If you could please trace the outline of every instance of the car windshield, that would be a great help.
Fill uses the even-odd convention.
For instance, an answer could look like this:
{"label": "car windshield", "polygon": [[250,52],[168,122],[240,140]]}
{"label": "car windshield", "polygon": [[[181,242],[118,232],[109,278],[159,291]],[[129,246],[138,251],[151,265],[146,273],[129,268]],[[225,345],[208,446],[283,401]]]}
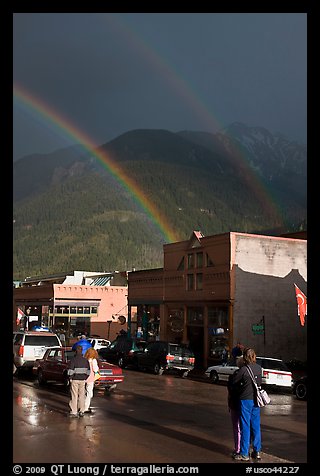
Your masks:
{"label": "car windshield", "polygon": [[237,366],[233,359],[229,359],[226,363],[225,365],[230,366]]}
{"label": "car windshield", "polygon": [[39,346],[43,346],[47,347],[51,346],[55,346],[59,345],[59,341],[55,335],[51,336],[39,335],[26,335],[24,345]]}
{"label": "car windshield", "polygon": [[191,350],[187,347],[182,345],[176,344],[170,344],[169,347],[169,353],[174,355],[185,356],[193,356],[193,354]]}

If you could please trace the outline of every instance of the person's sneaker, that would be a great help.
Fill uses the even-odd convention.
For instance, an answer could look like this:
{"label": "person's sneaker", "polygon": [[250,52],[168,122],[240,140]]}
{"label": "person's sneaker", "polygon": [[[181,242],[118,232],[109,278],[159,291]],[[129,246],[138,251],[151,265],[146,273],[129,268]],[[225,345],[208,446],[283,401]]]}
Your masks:
{"label": "person's sneaker", "polygon": [[234,460],[241,461],[248,461],[250,460],[249,456],[244,455],[240,454],[236,454],[233,458]]}
{"label": "person's sneaker", "polygon": [[71,418],[78,418],[78,414],[70,413],[67,415]]}
{"label": "person's sneaker", "polygon": [[251,454],[251,456],[252,458],[257,460],[261,460],[261,456],[260,452],[253,451]]}
{"label": "person's sneaker", "polygon": [[83,412],[79,412],[79,417],[83,417],[84,415],[84,413]]}
{"label": "person's sneaker", "polygon": [[238,456],[239,452],[233,451],[231,454],[231,456],[234,458],[237,454]]}

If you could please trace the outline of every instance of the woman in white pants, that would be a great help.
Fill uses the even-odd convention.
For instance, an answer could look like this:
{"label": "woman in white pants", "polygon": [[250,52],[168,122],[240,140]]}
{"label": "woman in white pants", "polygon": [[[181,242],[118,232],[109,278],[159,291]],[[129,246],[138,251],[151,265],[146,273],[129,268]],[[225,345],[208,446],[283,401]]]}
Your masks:
{"label": "woman in white pants", "polygon": [[90,374],[86,381],[86,386],[85,409],[85,413],[89,413],[91,412],[90,407],[91,400],[93,396],[94,381],[94,377],[96,372],[99,372],[98,362],[97,361],[98,357],[98,353],[93,347],[89,347],[91,348],[88,348],[84,355],[84,357],[88,359],[90,367]]}

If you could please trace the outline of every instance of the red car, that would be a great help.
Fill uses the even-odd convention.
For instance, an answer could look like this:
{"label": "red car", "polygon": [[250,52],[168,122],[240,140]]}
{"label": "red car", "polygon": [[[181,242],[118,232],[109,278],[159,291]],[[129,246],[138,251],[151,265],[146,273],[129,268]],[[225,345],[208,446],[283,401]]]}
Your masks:
{"label": "red car", "polygon": [[[32,370],[34,375],[38,378],[39,385],[43,385],[48,382],[56,382],[63,383],[67,387],[69,386],[68,369],[68,364],[70,360],[75,354],[71,347],[49,347],[46,351],[42,358],[36,360]],[[122,382],[124,378],[121,368],[116,365],[111,364],[105,361],[99,359],[98,361],[101,377],[100,379],[95,381],[95,388],[105,388],[107,391],[115,388],[117,384]]]}

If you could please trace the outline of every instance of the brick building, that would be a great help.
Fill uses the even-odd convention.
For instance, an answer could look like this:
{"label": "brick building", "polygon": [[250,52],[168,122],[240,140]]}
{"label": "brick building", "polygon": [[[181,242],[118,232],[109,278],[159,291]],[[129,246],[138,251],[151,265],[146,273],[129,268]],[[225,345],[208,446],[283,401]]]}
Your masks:
{"label": "brick building", "polygon": [[164,245],[164,268],[128,272],[128,333],[147,339],[158,338],[189,343],[195,352],[197,365],[204,366],[219,361],[223,349],[227,346],[231,348],[237,341],[256,349],[257,354],[281,358],[307,360],[307,325],[302,327],[298,318],[294,282],[307,295],[307,243],[305,234],[279,237],[232,232],[206,237],[194,230],[189,240]]}

